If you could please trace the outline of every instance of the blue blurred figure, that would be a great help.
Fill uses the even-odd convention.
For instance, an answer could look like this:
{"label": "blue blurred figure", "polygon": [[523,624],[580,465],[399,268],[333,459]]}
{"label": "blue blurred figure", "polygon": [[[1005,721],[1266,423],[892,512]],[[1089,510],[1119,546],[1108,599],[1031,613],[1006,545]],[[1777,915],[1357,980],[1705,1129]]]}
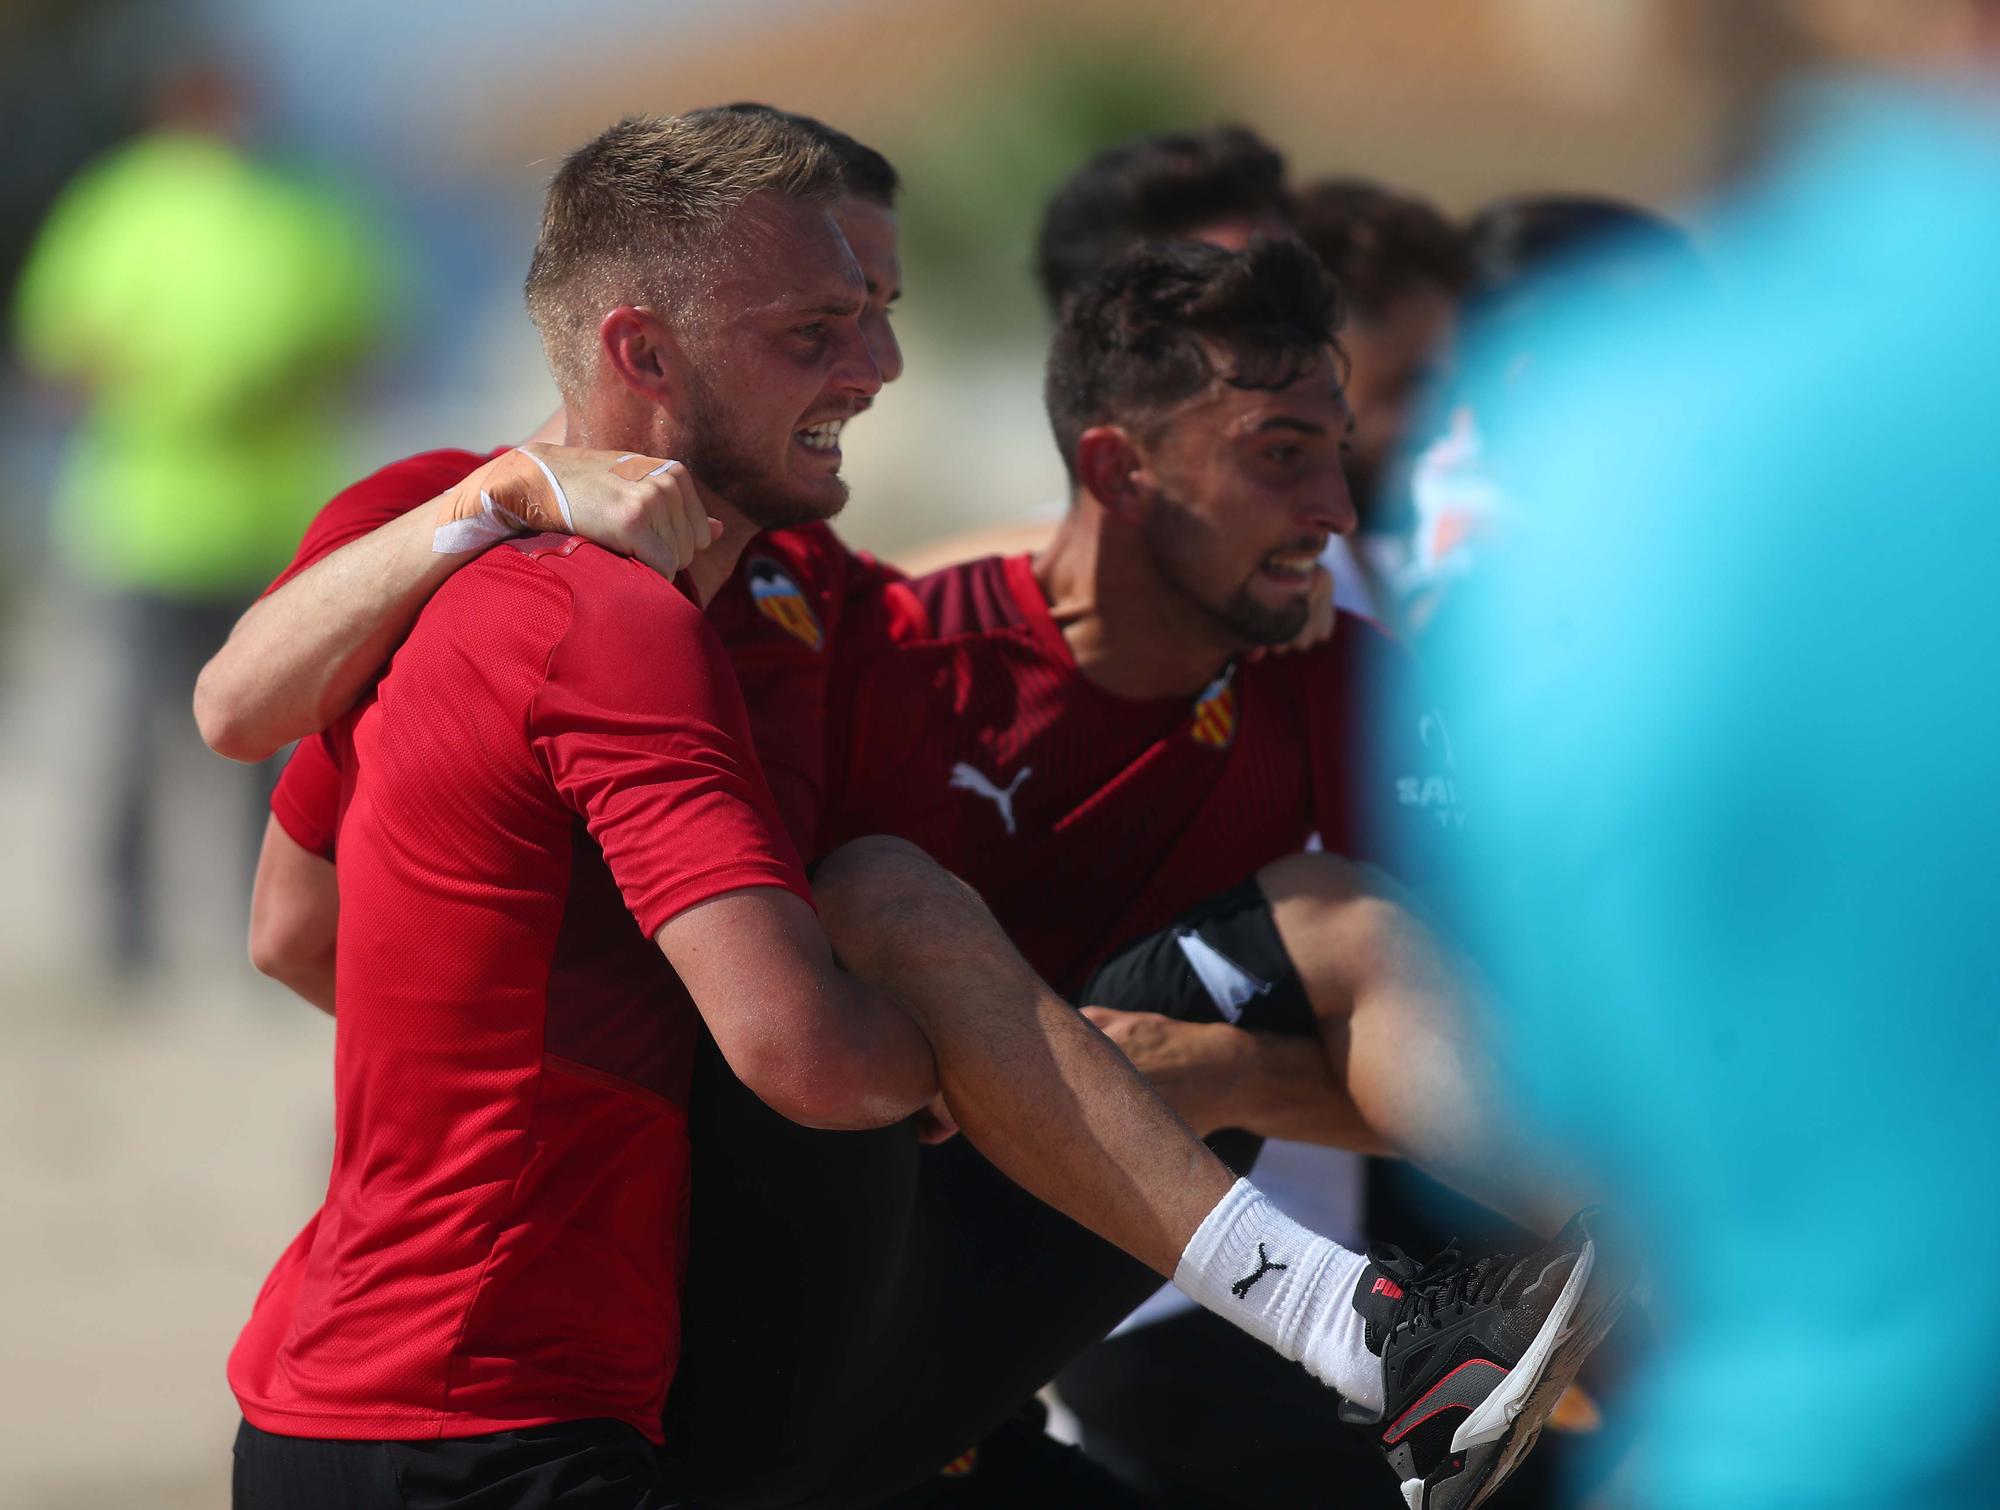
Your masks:
{"label": "blue blurred figure", "polygon": [[1663,1352],[1639,1392],[1646,1441],[1635,1471],[1641,1504],[1712,1510],[2000,1503],[1990,1452],[2000,1423],[2000,929],[1995,920],[2000,798],[1990,763],[2000,745],[2000,439],[1992,429],[2000,348],[2000,115],[1993,102],[1881,89],[1831,94],[1783,166],[1708,220],[1708,275],[1671,280],[1650,300],[1583,294],[1545,315],[1532,384],[1486,374],[1492,474],[1512,501],[1506,538],[1432,647],[1475,810],[1464,926],[1496,984],[1507,1063],[1535,1130],[1635,1218],[1654,1264]]}

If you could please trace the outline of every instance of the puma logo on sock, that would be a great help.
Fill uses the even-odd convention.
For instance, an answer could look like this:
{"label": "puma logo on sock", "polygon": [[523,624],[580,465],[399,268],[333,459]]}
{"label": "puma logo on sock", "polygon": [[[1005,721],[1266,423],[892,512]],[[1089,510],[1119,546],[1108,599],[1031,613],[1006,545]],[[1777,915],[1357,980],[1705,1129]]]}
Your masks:
{"label": "puma logo on sock", "polygon": [[1260,1242],[1258,1246],[1259,1265],[1253,1273],[1231,1284],[1232,1293],[1239,1299],[1245,1298],[1252,1286],[1268,1272],[1285,1270],[1289,1266],[1283,1263],[1273,1263],[1268,1258],[1264,1244]]}

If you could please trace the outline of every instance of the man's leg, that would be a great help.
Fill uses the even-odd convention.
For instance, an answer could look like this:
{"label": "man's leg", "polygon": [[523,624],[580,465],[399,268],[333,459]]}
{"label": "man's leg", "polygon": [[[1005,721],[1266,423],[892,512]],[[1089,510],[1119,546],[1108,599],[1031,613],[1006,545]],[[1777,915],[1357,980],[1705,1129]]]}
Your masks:
{"label": "man's leg", "polygon": [[902,840],[870,839],[849,844],[820,864],[814,884],[821,918],[836,951],[850,969],[909,1012],[931,1042],[944,1100],[968,1139],[1012,1181],[1151,1267],[1200,1304],[1225,1316],[1364,1408],[1381,1407],[1384,1369],[1356,1295],[1369,1261],[1292,1221],[1209,1151],[1107,1038],[1035,976],[973,891]]}
{"label": "man's leg", "polygon": [[[744,1095],[718,1120],[697,1096],[697,1202],[685,1372],[669,1405],[670,1445],[685,1455],[691,1493],[720,1505],[869,1505],[910,1486],[971,1444],[1158,1283],[1157,1275],[1032,1198],[961,1141],[928,1151],[920,1190],[911,1193],[891,1140],[894,1193],[866,1215],[873,1156],[857,1138],[893,1138],[888,1134],[816,1134],[791,1127]],[[822,915],[846,964],[907,1002],[934,1031],[948,1094],[963,1126],[1046,1188],[1070,1180],[1089,1187],[1097,1161],[1149,1161],[1148,1134],[1168,1146],[1169,1169],[1210,1159],[1181,1123],[1157,1103],[1120,1121],[1131,1108],[1079,1104],[1086,1095],[1128,1096],[1129,1062],[1049,993],[999,938],[978,902],[904,845],[860,845],[821,867],[817,878]],[[766,1450],[708,1460],[732,1434],[701,1427],[723,1414],[790,1414],[774,1470],[768,1429],[751,1434]],[[801,1308],[787,1277],[832,1248],[849,1280]],[[1084,1202],[1082,1213],[1103,1229],[1116,1213],[1091,1208],[1088,1201],[1128,1199],[1133,1177],[1127,1170]],[[1230,1291],[1254,1290],[1281,1255],[1252,1268],[1232,1254]],[[719,1346],[708,1319],[718,1304],[760,1313],[729,1323],[739,1329]],[[1087,1054],[1110,1056],[1083,1069],[1052,1062],[1080,1029]],[[1027,1077],[1011,1117],[1004,1094],[976,1084],[981,1069],[1002,1081]],[[792,1444],[817,1445],[833,1472],[815,1491],[810,1454],[794,1457]],[[868,936],[871,916],[892,936],[886,944]],[[1335,1299],[1353,1315],[1351,1280]],[[744,1347],[741,1325],[756,1328],[761,1343]],[[709,1164],[719,1149],[730,1155],[720,1171]]]}
{"label": "man's leg", "polygon": [[[696,1170],[683,1354],[668,1408],[668,1443],[693,1498],[719,1506],[873,1506],[935,1478],[941,1468],[1007,1425],[1029,1395],[1163,1283],[1160,1275],[1018,1187],[961,1138],[925,1149],[908,1126],[858,1134],[813,1132],[779,1117],[737,1082],[710,1046],[698,1061],[690,1127]],[[1087,988],[1090,1002],[1209,1019],[1215,1008],[1192,975],[1168,976],[1179,955],[1168,935],[1124,951]],[[1209,1140],[1233,1170],[1246,1173],[1262,1140],[1228,1131]],[[1275,983],[1297,1034],[1314,1032],[1313,1015],[1296,978]],[[1301,1384],[1325,1396],[1329,1418],[1336,1396],[1301,1372]]]}

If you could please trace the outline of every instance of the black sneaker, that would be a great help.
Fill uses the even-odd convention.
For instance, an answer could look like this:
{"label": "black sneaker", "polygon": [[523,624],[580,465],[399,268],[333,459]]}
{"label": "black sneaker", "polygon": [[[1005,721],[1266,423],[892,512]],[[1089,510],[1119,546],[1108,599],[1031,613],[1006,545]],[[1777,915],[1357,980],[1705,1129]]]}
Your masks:
{"label": "black sneaker", "polygon": [[1352,1301],[1366,1320],[1365,1342],[1382,1360],[1386,1408],[1378,1414],[1343,1403],[1341,1418],[1369,1428],[1399,1478],[1409,1510],[1467,1510],[1483,1502],[1523,1459],[1582,1362],[1614,1324],[1630,1282],[1607,1272],[1593,1224],[1602,1218],[1594,1208],[1574,1216],[1553,1241],[1525,1257],[1495,1256],[1467,1264],[1454,1249],[1422,1267],[1394,1248],[1373,1249]]}

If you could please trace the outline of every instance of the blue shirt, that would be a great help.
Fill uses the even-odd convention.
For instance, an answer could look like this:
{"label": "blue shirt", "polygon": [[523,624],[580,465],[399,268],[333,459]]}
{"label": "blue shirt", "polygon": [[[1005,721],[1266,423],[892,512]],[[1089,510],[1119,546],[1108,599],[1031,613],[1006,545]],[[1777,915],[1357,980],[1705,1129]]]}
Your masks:
{"label": "blue shirt", "polygon": [[1650,1502],[1712,1510],[1990,1503],[2000,1398],[2000,742],[2000,116],[1882,93],[1839,97],[1779,169],[1707,218],[1708,278],[1670,276],[1643,299],[1598,290],[1548,315],[1531,380],[1487,384],[1492,467],[1515,505],[1508,536],[1434,642],[1439,687],[1475,789],[1463,923],[1492,973],[1512,1082],[1535,1126],[1639,1222],[1651,1252],[1667,1346],[1642,1395]]}

